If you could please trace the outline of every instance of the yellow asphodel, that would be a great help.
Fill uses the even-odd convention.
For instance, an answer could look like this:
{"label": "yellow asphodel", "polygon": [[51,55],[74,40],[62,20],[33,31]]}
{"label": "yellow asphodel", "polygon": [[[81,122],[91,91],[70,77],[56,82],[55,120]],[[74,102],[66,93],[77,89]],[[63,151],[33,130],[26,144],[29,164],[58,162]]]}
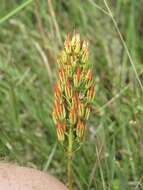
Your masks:
{"label": "yellow asphodel", "polygon": [[[64,47],[58,59],[59,76],[55,90],[55,97],[53,113],[53,119],[55,123],[56,127],[57,134],[58,140],[67,146],[68,158],[68,178],[72,177],[71,176],[70,167],[74,143],[81,142],[85,134],[86,128],[86,123],[89,118],[90,113],[95,94],[95,84],[89,62],[88,61],[89,50],[88,49],[88,42],[84,40],[84,41],[80,40],[80,35],[75,33],[71,39],[68,33],[67,38],[64,44]],[[70,190],[72,189],[71,181],[70,180],[68,186]]]}

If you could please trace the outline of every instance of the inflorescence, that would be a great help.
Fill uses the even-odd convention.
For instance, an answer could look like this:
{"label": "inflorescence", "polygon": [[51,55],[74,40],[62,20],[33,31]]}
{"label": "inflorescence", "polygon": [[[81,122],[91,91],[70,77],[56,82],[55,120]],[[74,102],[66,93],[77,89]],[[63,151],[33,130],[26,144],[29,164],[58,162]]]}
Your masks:
{"label": "inflorescence", "polygon": [[59,73],[59,77],[57,83],[55,87],[55,94],[53,114],[53,119],[56,126],[57,136],[59,141],[64,142],[68,136],[70,128],[72,129],[73,137],[76,139],[82,140],[84,136],[86,128],[86,124],[90,114],[92,107],[93,102],[95,95],[95,84],[89,62],[88,61],[89,52],[88,47],[88,41],[81,41],[79,34],[74,34],[71,39],[69,33],[65,42],[64,47],[58,59]]}

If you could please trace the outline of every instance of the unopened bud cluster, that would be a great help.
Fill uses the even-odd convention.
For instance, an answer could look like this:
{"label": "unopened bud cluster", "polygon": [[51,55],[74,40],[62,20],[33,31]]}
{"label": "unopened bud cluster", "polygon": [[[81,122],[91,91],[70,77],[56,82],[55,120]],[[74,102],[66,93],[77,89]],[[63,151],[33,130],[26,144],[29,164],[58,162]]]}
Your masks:
{"label": "unopened bud cluster", "polygon": [[64,48],[60,55],[58,59],[59,71],[59,78],[56,86],[55,87],[55,100],[53,114],[53,119],[55,123],[58,138],[60,141],[64,141],[69,132],[70,126],[73,130],[74,138],[82,139],[85,133],[86,126],[86,122],[89,118],[90,113],[95,94],[95,84],[90,67],[88,60],[88,54],[89,54],[87,41],[81,41],[79,34],[74,34],[72,38],[68,34],[64,46]]}

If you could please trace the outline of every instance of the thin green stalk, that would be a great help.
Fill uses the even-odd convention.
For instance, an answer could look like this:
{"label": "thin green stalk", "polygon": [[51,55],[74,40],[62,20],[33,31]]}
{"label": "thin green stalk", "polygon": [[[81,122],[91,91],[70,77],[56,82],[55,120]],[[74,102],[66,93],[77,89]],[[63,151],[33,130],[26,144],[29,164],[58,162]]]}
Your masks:
{"label": "thin green stalk", "polygon": [[109,14],[110,18],[111,18],[117,32],[119,36],[125,50],[128,56],[130,62],[134,71],[135,75],[140,86],[142,91],[143,91],[143,87],[142,83],[140,79],[134,63],[128,48],[124,39],[117,24],[116,20],[115,20],[111,10],[109,6],[108,5],[107,1],[105,0],[103,0]]}
{"label": "thin green stalk", "polygon": [[67,169],[68,183],[68,189],[71,190],[72,190],[72,151],[73,139],[72,135],[73,136],[72,132],[72,128],[70,125],[70,129],[68,139],[68,154]]}
{"label": "thin green stalk", "polygon": [[19,12],[34,0],[28,0],[22,4],[10,12],[6,15],[4,17],[0,18],[0,24],[1,24],[5,21],[9,19],[9,18],[13,16]]}

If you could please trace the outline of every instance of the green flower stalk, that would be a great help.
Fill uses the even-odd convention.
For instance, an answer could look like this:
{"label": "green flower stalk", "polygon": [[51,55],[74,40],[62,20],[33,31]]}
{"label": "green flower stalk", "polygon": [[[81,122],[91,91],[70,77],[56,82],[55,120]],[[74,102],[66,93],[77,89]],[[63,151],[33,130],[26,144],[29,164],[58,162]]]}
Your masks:
{"label": "green flower stalk", "polygon": [[89,118],[90,113],[92,108],[92,104],[95,96],[95,84],[89,62],[88,61],[89,50],[88,49],[88,41],[81,41],[79,34],[74,34],[71,39],[68,33],[64,46],[64,48],[59,56],[58,60],[59,74],[59,78],[55,87],[55,100],[53,112],[53,119],[56,126],[57,135],[58,139],[66,149],[68,158],[68,186],[69,190],[72,190],[72,160],[73,152],[79,148],[84,138],[85,134],[87,121]]}

